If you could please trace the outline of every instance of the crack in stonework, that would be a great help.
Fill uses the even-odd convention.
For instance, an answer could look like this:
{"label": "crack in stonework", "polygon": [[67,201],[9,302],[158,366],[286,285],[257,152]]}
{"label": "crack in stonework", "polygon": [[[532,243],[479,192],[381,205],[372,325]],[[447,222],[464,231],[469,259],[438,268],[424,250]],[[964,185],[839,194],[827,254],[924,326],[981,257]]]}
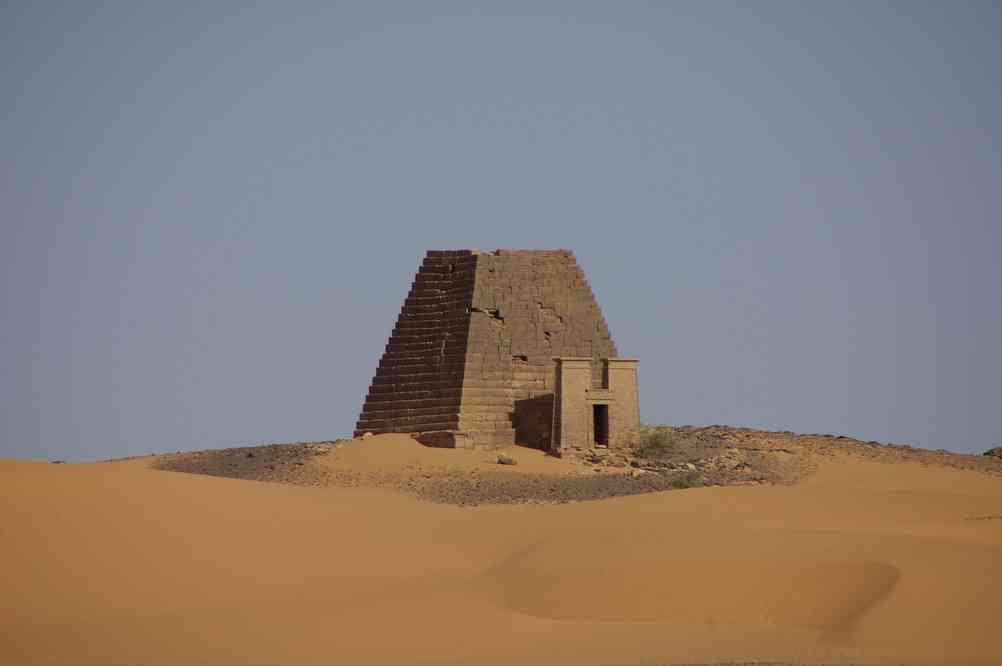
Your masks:
{"label": "crack in stonework", "polygon": [[503,322],[505,318],[500,314],[500,310],[496,308],[482,308],[472,306],[468,308],[468,312],[473,313],[481,313],[486,314],[493,320]]}
{"label": "crack in stonework", "polygon": [[445,350],[448,339],[450,334],[449,332],[445,332],[441,343],[439,353],[436,362],[436,366],[441,366],[444,361],[445,355]]}
{"label": "crack in stonework", "polygon": [[539,312],[541,323],[543,320],[544,316],[548,314],[550,318],[555,318],[562,327],[564,323],[564,317],[553,307],[544,305],[542,301],[538,300],[533,300]]}

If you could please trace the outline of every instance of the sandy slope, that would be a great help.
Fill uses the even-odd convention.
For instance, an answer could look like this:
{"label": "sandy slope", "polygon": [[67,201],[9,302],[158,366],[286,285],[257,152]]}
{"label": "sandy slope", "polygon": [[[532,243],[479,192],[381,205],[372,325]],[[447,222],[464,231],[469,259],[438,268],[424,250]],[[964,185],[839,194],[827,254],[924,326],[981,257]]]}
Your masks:
{"label": "sandy slope", "polygon": [[[1002,613],[1002,480],[968,471],[838,458],[824,461],[816,474],[800,485],[703,488],[555,506],[452,507],[373,490],[298,487],[150,470],[147,459],[71,466],[0,460],[0,625],[0,664],[314,664],[455,663],[636,664],[774,661],[805,663],[1002,663],[1002,641],[995,630]],[[358,459],[338,462],[360,468],[410,464],[407,460],[450,453],[409,448],[410,439],[382,436]]]}

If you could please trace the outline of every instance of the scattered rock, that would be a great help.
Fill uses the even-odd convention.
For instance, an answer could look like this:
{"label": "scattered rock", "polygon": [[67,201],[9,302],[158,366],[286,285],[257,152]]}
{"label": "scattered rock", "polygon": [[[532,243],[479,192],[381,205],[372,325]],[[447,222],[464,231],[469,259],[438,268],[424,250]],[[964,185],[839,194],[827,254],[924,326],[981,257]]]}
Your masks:
{"label": "scattered rock", "polygon": [[53,459],[52,464],[64,464],[67,462],[63,460],[54,460]]}
{"label": "scattered rock", "polygon": [[[466,506],[497,503],[561,503],[704,486],[792,483],[812,471],[820,459],[842,451],[874,460],[923,462],[983,471],[1002,477],[1002,445],[986,451],[984,456],[958,455],[896,446],[868,445],[857,441],[806,435],[793,439],[789,434],[710,426],[706,427],[662,427],[672,436],[672,446],[625,451],[603,449],[596,452],[582,452],[580,475],[557,476],[524,470],[422,470],[419,465],[399,472],[362,474],[311,462],[319,456],[335,454],[341,445],[351,446],[353,440],[276,444],[160,456],[152,464],[157,469],[300,485],[352,487],[371,485],[394,487],[427,500]],[[518,464],[510,456],[495,450],[483,462],[503,464]],[[368,432],[359,439],[373,436]]]}
{"label": "scattered rock", "polygon": [[154,461],[152,465],[155,469],[261,481],[267,481],[305,485],[325,485],[331,482],[335,473],[322,466],[310,463],[312,459],[332,452],[334,448],[331,442],[300,442],[287,444],[275,444],[176,454],[167,454]]}
{"label": "scattered rock", "polygon": [[360,437],[363,439],[368,439],[372,437],[374,433],[370,432],[366,432]]}

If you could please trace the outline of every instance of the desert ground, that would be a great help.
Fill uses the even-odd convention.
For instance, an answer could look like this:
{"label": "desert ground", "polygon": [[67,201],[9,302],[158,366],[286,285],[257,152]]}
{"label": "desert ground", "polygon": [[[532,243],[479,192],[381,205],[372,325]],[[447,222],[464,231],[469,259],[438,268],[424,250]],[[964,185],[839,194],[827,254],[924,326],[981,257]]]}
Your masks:
{"label": "desert ground", "polygon": [[0,664],[513,664],[624,665],[750,663],[819,664],[1001,664],[1002,465],[967,457],[781,434],[763,439],[746,431],[700,431],[709,448],[661,462],[601,460],[580,464],[516,447],[517,465],[498,465],[494,452],[427,449],[403,434],[309,445],[169,455],[85,464],[0,460],[0,568]]}

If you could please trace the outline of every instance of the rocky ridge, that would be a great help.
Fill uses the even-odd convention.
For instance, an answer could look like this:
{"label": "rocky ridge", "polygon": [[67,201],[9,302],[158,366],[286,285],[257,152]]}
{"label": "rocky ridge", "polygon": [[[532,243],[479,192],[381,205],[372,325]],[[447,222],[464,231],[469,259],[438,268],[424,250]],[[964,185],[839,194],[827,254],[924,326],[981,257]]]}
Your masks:
{"label": "rocky ridge", "polygon": [[[704,427],[680,426],[649,426],[642,429],[638,447],[628,451],[597,449],[578,461],[581,473],[562,476],[507,470],[503,473],[489,468],[462,471],[414,466],[408,469],[363,474],[318,463],[325,456],[337,456],[343,446],[370,446],[364,439],[279,444],[161,455],[150,464],[156,469],[307,486],[386,487],[430,501],[459,505],[570,502],[702,486],[794,483],[812,472],[818,461],[826,457],[849,455],[886,463],[905,461],[953,467],[1002,476],[1002,458],[991,455],[978,456],[920,449],[906,445],[866,442],[843,436],[766,431],[717,425]],[[502,465],[517,464],[520,448],[515,445],[495,454],[491,459]]]}

